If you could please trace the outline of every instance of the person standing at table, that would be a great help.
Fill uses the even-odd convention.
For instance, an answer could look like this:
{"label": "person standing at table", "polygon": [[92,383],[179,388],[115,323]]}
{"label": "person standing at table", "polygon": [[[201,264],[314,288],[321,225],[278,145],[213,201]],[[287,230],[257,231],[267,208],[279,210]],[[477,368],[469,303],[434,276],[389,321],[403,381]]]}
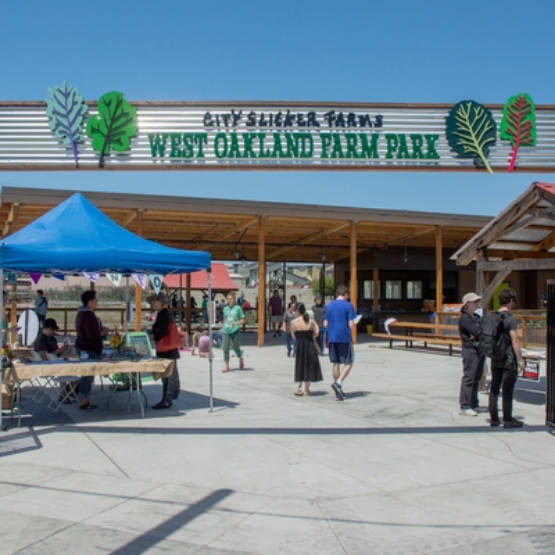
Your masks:
{"label": "person standing at table", "polygon": [[222,372],[230,372],[230,343],[239,361],[239,369],[244,369],[244,365],[243,352],[240,347],[239,338],[241,325],[245,323],[245,317],[243,309],[236,302],[235,293],[229,292],[227,295],[227,304],[223,309],[223,324],[222,328],[223,338],[224,367]]}
{"label": "person standing at table", "polygon": [[39,319],[39,323],[42,327],[44,325],[44,321],[48,310],[48,300],[44,294],[43,290],[39,289],[37,291],[37,296],[35,300],[35,311]]}
{"label": "person standing at table", "polygon": [[[325,317],[324,324],[327,330],[329,347],[329,357],[333,367],[333,375],[334,381],[331,386],[335,393],[337,400],[343,401],[345,397],[342,386],[345,379],[352,368],[354,357],[351,331],[354,325],[354,320],[356,316],[354,307],[349,301],[349,292],[346,286],[340,284],[336,290],[336,299],[330,302],[325,309]],[[341,364],[344,367],[340,370]]]}
{"label": "person standing at table", "polygon": [[[101,322],[94,312],[98,303],[95,290],[88,290],[81,295],[82,305],[78,309],[75,324],[77,335],[75,346],[81,354],[81,358],[86,359],[95,360],[101,358],[103,337],[107,335],[108,330],[102,326]],[[82,376],[79,380],[78,391],[80,408],[84,410],[90,410],[98,407],[90,403],[89,398],[95,376]]]}
{"label": "person standing at table", "polygon": [[315,341],[319,333],[318,326],[313,319],[310,318],[303,303],[299,303],[297,306],[298,317],[291,322],[291,335],[296,340],[295,370],[295,381],[298,385],[297,390],[294,394],[298,396],[310,396],[310,386],[312,382],[322,381],[322,374]]}
{"label": "person standing at table", "polygon": [[177,361],[180,357],[179,350],[182,340],[176,325],[172,319],[168,309],[166,296],[161,293],[150,298],[153,309],[156,313],[156,319],[152,327],[154,339],[156,344],[156,355],[160,358],[170,359],[174,361],[171,375],[167,378],[162,378],[163,390],[162,400],[151,407],[154,409],[166,409],[171,407],[173,400],[178,398],[180,391],[180,383],[177,364]]}
{"label": "person standing at table", "polygon": [[282,331],[286,334],[286,340],[287,356],[290,357],[292,352],[294,357],[296,350],[296,344],[294,339],[291,334],[291,323],[298,315],[296,308],[296,302],[290,302],[287,309],[284,314],[283,317]]}

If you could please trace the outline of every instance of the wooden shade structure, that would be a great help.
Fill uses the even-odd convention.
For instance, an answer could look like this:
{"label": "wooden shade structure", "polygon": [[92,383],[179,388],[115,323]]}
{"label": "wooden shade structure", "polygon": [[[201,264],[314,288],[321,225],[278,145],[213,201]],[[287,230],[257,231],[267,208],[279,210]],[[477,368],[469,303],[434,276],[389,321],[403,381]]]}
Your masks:
{"label": "wooden shade structure", "polygon": [[[95,192],[86,192],[87,198],[116,222],[141,236],[175,248],[209,251],[215,260],[250,260],[259,262],[259,277],[258,300],[259,307],[258,344],[264,343],[265,269],[266,262],[306,262],[321,263],[324,256],[327,264],[350,257],[351,288],[356,303],[357,255],[371,248],[400,245],[436,248],[436,283],[442,284],[442,249],[455,249],[467,241],[489,221],[490,217],[400,210],[390,210],[284,203],[260,202],[219,199]],[[71,195],[71,191],[30,188],[3,187],[0,208],[0,224],[4,236],[16,231]],[[437,294],[438,307],[441,307],[441,286]]]}
{"label": "wooden shade structure", "polygon": [[[512,271],[525,270],[555,270],[555,184],[533,182],[529,188],[510,204],[495,218],[461,247],[452,257],[459,265],[466,265],[475,260],[477,267],[477,281],[476,290],[483,298],[483,303],[487,305],[496,289]],[[496,272],[492,279],[486,284],[486,272]]]}

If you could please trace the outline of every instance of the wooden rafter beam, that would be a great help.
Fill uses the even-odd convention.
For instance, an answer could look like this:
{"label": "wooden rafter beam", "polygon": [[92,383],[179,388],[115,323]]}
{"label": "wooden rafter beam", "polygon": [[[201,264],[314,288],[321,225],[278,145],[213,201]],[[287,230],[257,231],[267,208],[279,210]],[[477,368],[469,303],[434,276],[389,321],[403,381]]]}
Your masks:
{"label": "wooden rafter beam", "polygon": [[331,235],[347,227],[351,226],[351,222],[342,222],[342,223],[326,230],[322,229],[309,235],[297,240],[294,245],[284,246],[274,251],[267,254],[267,259],[269,260],[285,253],[289,251],[306,245],[306,244],[326,236]]}
{"label": "wooden rafter beam", "polygon": [[9,213],[3,228],[3,237],[9,235],[12,226],[17,216],[21,204],[16,202],[11,205]]}
{"label": "wooden rafter beam", "polygon": [[517,250],[493,249],[487,249],[486,253],[487,253],[488,258],[498,258],[510,260],[511,259],[534,258],[540,259],[543,258],[549,258],[554,256],[553,253],[545,251],[539,251],[525,250],[521,251]]}
{"label": "wooden rafter beam", "polygon": [[231,231],[222,235],[221,241],[216,241],[204,246],[204,249],[208,250],[214,246],[218,245],[222,241],[224,241],[244,231],[259,221],[259,216],[255,216],[257,217],[252,218],[246,222],[235,228]]}
{"label": "wooden rafter beam", "polygon": [[555,244],[555,230],[552,230],[550,234],[544,238],[541,242],[535,245],[532,250],[536,252],[540,251],[549,251]]}

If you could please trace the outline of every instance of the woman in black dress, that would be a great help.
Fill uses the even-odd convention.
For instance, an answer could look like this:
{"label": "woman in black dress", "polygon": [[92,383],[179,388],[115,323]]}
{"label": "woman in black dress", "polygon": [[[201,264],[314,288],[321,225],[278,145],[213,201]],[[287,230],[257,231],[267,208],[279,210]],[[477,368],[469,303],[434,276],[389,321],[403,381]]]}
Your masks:
{"label": "woman in black dress", "polygon": [[311,382],[323,381],[315,339],[319,333],[318,325],[310,318],[306,311],[304,304],[300,303],[297,306],[299,317],[293,320],[291,324],[291,334],[297,345],[295,360],[295,381],[299,385],[295,395],[300,396],[309,396]]}
{"label": "woman in black dress", "polygon": [[167,378],[162,378],[163,386],[163,396],[161,401],[152,407],[154,409],[165,409],[172,407],[172,401],[178,398],[180,390],[180,384],[177,364],[177,360],[180,356],[178,347],[172,347],[166,350],[160,348],[160,341],[167,337],[170,333],[170,325],[174,324],[167,306],[167,301],[165,295],[160,294],[153,297],[151,301],[153,309],[156,311],[156,319],[153,325],[153,333],[156,344],[156,357],[174,360],[173,370],[171,376]]}

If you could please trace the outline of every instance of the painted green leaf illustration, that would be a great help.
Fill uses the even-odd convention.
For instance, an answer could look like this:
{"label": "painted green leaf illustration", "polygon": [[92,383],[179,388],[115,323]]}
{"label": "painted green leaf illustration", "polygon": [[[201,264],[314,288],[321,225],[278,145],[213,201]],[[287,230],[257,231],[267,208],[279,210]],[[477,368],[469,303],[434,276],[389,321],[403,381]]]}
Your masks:
{"label": "painted green leaf illustration", "polygon": [[46,100],[47,108],[46,112],[49,119],[49,124],[52,131],[57,138],[61,139],[62,144],[71,147],[76,166],[78,166],[78,156],[77,143],[83,142],[83,138],[82,129],[86,113],[88,109],[83,98],[75,87],[71,86],[64,82],[61,86],[49,88],[49,94]]}
{"label": "painted green leaf illustration", "polygon": [[526,93],[523,93],[510,97],[504,107],[502,119],[500,125],[500,137],[501,139],[510,141],[513,147],[509,161],[508,170],[511,173],[515,167],[518,150],[521,145],[533,146],[536,142],[535,106],[530,96]]}
{"label": "painted green leaf illustration", "polygon": [[123,152],[129,149],[130,141],[137,131],[136,108],[130,105],[124,98],[122,92],[114,91],[104,94],[98,101],[98,116],[91,117],[87,122],[87,134],[92,140],[92,148],[100,153],[99,167],[104,167],[104,157],[110,154],[110,150],[113,149],[118,152]]}
{"label": "painted green leaf illustration", "polygon": [[480,104],[472,100],[466,100],[458,103],[452,108],[446,119],[446,134],[449,145],[461,158],[473,158],[475,166],[484,166],[489,173],[494,173],[487,161],[490,147],[496,143],[496,124],[490,111]]}

